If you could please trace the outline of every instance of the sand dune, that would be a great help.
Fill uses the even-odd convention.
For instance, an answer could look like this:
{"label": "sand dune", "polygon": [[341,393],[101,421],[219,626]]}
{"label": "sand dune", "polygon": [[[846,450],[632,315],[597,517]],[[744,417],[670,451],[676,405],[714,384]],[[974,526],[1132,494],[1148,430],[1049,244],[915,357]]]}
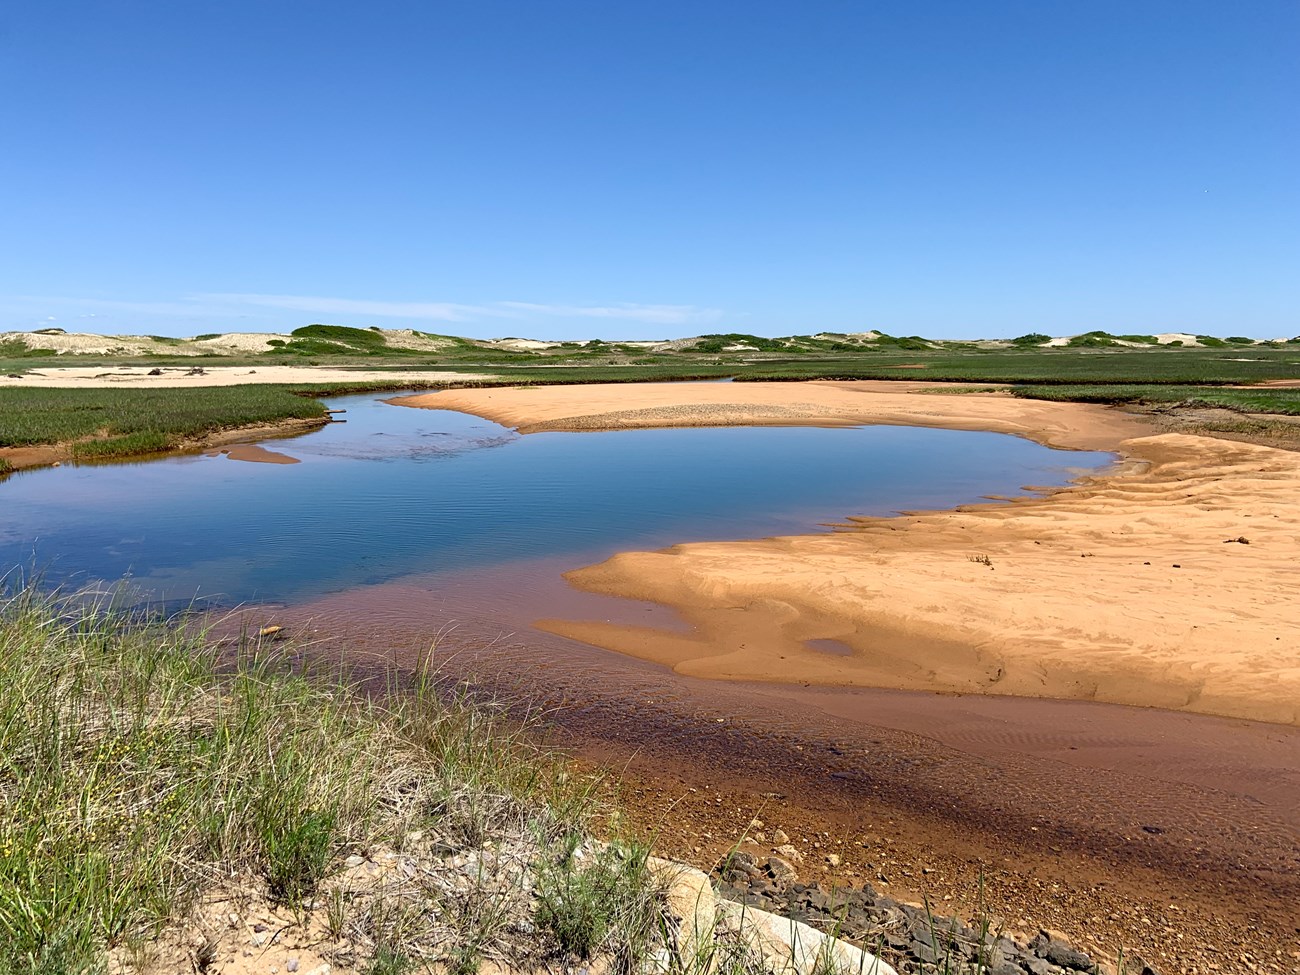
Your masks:
{"label": "sand dune", "polygon": [[[554,632],[670,666],[681,674],[701,677],[1088,699],[1300,724],[1300,502],[1300,453],[1183,434],[1151,435],[1138,418],[1104,408],[1026,401],[995,394],[935,395],[927,385],[821,382],[558,387],[451,391],[404,399],[407,404],[466,410],[525,430],[754,423],[897,423],[1014,432],[1055,446],[1117,450],[1127,462],[1044,497],[894,518],[853,520],[835,534],[677,546],[662,552],[627,552],[567,577],[582,590],[668,603],[696,628],[689,634],[589,621],[546,620],[538,624]],[[848,645],[852,654],[827,653],[804,642],[826,638]]]}
{"label": "sand dune", "polygon": [[418,370],[372,370],[271,364],[254,367],[205,365],[198,371],[189,367],[163,366],[92,366],[48,367],[19,375],[0,375],[0,386],[75,388],[144,387],[172,388],[277,383],[307,383],[325,386],[332,384],[378,382],[388,384],[404,382],[415,384],[468,381],[494,378],[487,375]]}

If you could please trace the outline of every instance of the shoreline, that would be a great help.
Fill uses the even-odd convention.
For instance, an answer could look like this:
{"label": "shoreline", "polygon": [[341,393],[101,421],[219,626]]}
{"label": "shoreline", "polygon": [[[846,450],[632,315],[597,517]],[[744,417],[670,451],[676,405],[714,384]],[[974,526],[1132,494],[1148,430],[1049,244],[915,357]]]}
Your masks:
{"label": "shoreline", "polygon": [[[973,913],[981,897],[986,909],[1030,931],[1042,926],[1080,934],[1087,918],[1097,946],[1151,946],[1179,935],[1180,948],[1296,951],[1292,934],[1296,885],[1296,777],[1297,729],[1166,711],[1081,702],[713,681],[684,677],[651,663],[527,629],[534,607],[560,602],[566,609],[597,597],[559,594],[559,567],[551,560],[452,576],[412,577],[318,597],[305,604],[246,614],[241,625],[281,624],[313,646],[322,663],[344,658],[357,667],[433,665],[449,684],[470,681],[483,699],[527,715],[546,715],[548,738],[589,768],[616,771],[629,822],[655,837],[657,849],[707,870],[735,848],[764,857],[778,844],[771,831],[782,827],[802,856],[801,877],[830,884],[887,883],[893,895]],[[748,824],[754,815],[767,823],[765,840]],[[625,619],[648,610],[627,605]]]}
{"label": "shoreline", "polygon": [[[580,590],[670,605],[696,629],[690,634],[595,621],[541,620],[540,629],[710,679],[1090,700],[1300,725],[1300,649],[1291,620],[1300,585],[1287,570],[1300,537],[1300,457],[1293,452],[1186,434],[1154,434],[1143,419],[1103,407],[1019,400],[1000,394],[935,395],[927,384],[815,382],[452,390],[391,400],[405,405],[462,410],[527,432],[750,423],[897,423],[1014,433],[1049,445],[1119,452],[1126,462],[1040,497],[884,518],[850,519],[831,534],[675,546],[658,552],[628,552],[565,575]],[[832,639],[851,648],[851,655],[820,652],[808,643]]]}

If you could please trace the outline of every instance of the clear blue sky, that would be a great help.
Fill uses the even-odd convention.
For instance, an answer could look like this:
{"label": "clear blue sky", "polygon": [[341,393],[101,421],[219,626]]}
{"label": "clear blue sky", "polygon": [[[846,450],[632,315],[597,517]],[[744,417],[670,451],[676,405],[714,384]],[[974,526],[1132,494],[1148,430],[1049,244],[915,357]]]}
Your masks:
{"label": "clear blue sky", "polygon": [[406,327],[479,336],[660,337],[729,330],[768,334],[868,330],[946,337],[1178,330],[1269,337],[1300,334],[1300,3],[1295,0],[1017,0],[654,0],[315,0],[36,0],[5,5],[0,35],[0,329],[56,325],[71,330],[168,334],[290,328],[311,322]]}

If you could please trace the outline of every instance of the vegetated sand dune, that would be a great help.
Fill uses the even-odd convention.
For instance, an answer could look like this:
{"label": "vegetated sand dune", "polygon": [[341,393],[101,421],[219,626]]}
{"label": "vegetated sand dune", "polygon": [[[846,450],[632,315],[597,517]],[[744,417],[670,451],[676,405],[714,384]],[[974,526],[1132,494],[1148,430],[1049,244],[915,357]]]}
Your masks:
{"label": "vegetated sand dune", "polygon": [[[228,332],[203,337],[187,338],[141,335],[104,335],[92,333],[72,333],[52,329],[33,332],[0,332],[0,343],[17,342],[31,350],[42,350],[58,355],[134,356],[145,355],[186,356],[237,355],[252,355],[270,352],[276,347],[271,343],[282,345],[295,337],[288,333]],[[422,352],[439,352],[454,344],[454,340],[446,337],[428,335],[411,329],[376,330],[390,348]]]}
{"label": "vegetated sand dune", "polygon": [[171,388],[256,384],[305,383],[325,387],[335,384],[381,382],[389,385],[404,382],[419,384],[467,382],[495,378],[486,374],[472,374],[422,370],[371,370],[271,364],[254,367],[237,366],[168,367],[132,366],[50,367],[19,375],[0,375],[0,386],[73,388],[144,387]]}
{"label": "vegetated sand dune", "polygon": [[[1105,407],[1026,401],[999,394],[936,395],[924,384],[814,382],[597,386],[456,390],[402,399],[404,403],[462,410],[528,430],[760,423],[898,423],[1017,433],[1056,446],[1119,451],[1126,462],[1043,496],[891,518],[852,519],[834,533],[736,542],[687,544],[656,552],[629,552],[567,575],[579,589],[673,605],[696,630],[690,634],[594,621],[543,620],[539,626],[559,634],[670,666],[681,674],[699,677],[1086,699],[1300,724],[1300,453],[1185,434],[1149,435],[1143,420]],[[852,653],[828,653],[807,641],[836,640]]]}

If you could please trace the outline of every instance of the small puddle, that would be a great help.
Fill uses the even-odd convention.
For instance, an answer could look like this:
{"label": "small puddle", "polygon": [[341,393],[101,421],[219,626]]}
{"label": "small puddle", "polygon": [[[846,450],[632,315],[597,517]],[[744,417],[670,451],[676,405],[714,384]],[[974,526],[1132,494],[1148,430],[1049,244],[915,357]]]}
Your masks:
{"label": "small puddle", "polygon": [[848,657],[854,654],[853,648],[841,640],[828,639],[816,639],[803,641],[805,647],[813,651],[819,653],[842,657]]}

